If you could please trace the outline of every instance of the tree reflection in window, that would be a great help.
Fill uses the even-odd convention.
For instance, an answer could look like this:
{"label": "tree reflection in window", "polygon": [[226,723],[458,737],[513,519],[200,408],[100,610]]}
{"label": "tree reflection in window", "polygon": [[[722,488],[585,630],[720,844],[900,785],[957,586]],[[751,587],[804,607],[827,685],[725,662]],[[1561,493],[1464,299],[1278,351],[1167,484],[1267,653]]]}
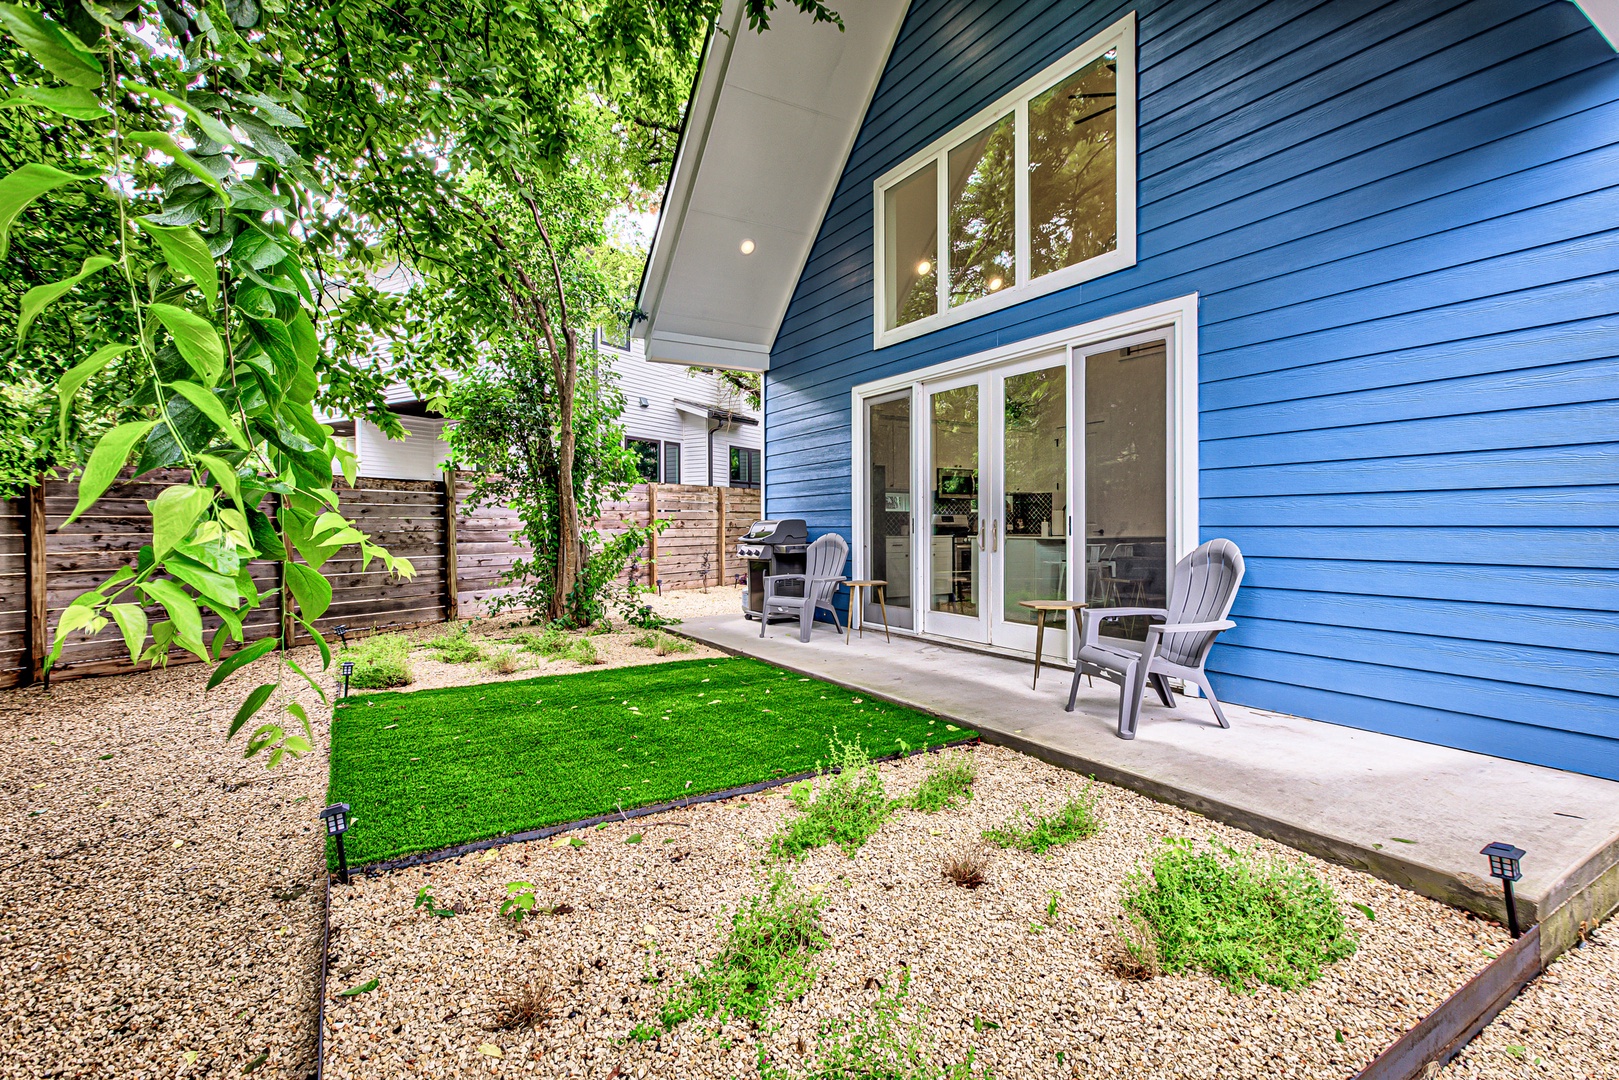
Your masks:
{"label": "tree reflection in window", "polygon": [[1014,198],[1014,119],[1010,114],[949,152],[949,160],[950,306],[954,306],[992,294],[1014,283],[1013,259],[1015,223]]}
{"label": "tree reflection in window", "polygon": [[1029,102],[1029,166],[1031,241],[1031,276],[1036,278],[1116,249],[1117,241],[1116,149],[1117,145],[1117,51],[1111,50],[1070,77]]}

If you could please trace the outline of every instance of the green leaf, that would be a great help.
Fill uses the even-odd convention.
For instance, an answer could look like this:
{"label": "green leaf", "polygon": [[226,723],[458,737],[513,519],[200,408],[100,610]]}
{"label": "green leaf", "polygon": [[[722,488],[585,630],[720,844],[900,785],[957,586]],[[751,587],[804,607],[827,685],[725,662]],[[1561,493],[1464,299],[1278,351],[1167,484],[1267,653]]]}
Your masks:
{"label": "green leaf", "polygon": [[0,109],[32,107],[41,108],[78,120],[93,121],[108,119],[111,115],[92,91],[79,87],[60,87],[26,86],[10,97],[0,101]]}
{"label": "green leaf", "polygon": [[240,480],[233,466],[219,457],[205,453],[197,454],[198,463],[208,470],[211,480],[219,486],[232,501],[238,510],[245,512],[246,508],[242,498]]}
{"label": "green leaf", "polygon": [[113,257],[101,255],[85,259],[78,274],[58,281],[33,287],[25,292],[20,303],[17,337],[18,343],[22,343],[32,322],[48,305],[72,289],[80,282],[116,262]]}
{"label": "green leaf", "polygon": [[165,303],[152,303],[147,310],[169,331],[179,352],[208,388],[216,386],[224,370],[224,349],[222,341],[212,324],[191,312]]}
{"label": "green leaf", "polygon": [[92,593],[78,598],[63,611],[56,626],[54,642],[44,665],[46,672],[52,668],[59,657],[67,637],[74,631],[93,623],[98,617]]}
{"label": "green leaf", "polygon": [[176,95],[129,79],[124,79],[122,83],[124,89],[148,96],[180,110],[210,139],[222,146],[238,145],[236,138],[223,123]]}
{"label": "green leaf", "polygon": [[143,609],[138,604],[127,603],[111,605],[107,610],[119,628],[130,654],[132,663],[137,661],[146,637],[148,619]]}
{"label": "green leaf", "polygon": [[197,521],[212,503],[213,493],[211,489],[185,484],[177,484],[164,488],[157,498],[148,502],[153,517],[152,538],[155,557],[160,560],[177,544],[188,537]]}
{"label": "green leaf", "polygon": [[344,991],[339,992],[336,996],[341,997],[352,997],[369,992],[378,988],[379,983],[375,977],[366,982]]}
{"label": "green leaf", "polygon": [[312,622],[319,619],[329,607],[332,599],[332,584],[315,569],[297,562],[286,562],[285,567],[287,584],[306,619]]}
{"label": "green leaf", "polygon": [[312,750],[312,743],[303,736],[291,735],[285,738],[282,749],[296,757]]}
{"label": "green leaf", "polygon": [[217,665],[207,682],[206,689],[210,690],[216,687],[236,671],[262,657],[274,649],[277,644],[277,638],[265,638],[231,655]]}
{"label": "green leaf", "polygon": [[188,381],[180,380],[169,384],[169,388],[182,396],[201,412],[234,444],[242,450],[250,449],[251,445],[245,435],[232,417],[219,397],[211,391]]}
{"label": "green leaf", "polygon": [[103,435],[91,453],[78,485],[79,497],[75,509],[64,524],[69,524],[97,501],[118,476],[135,445],[148,434],[156,421],[137,421],[119,424]]}
{"label": "green leaf", "polygon": [[159,579],[140,584],[141,591],[151,600],[162,605],[173,625],[174,641],[182,647],[193,653],[207,663],[209,659],[201,637],[202,629],[200,612],[193,598],[176,583],[166,579]]}
{"label": "green leaf", "polygon": [[[295,613],[295,617],[309,634],[316,644],[322,656],[322,671],[329,669],[331,665],[331,653],[329,645],[324,637],[312,623],[301,615]],[[311,683],[324,703],[325,699],[324,691],[309,677],[305,676]],[[288,662],[298,671],[296,661],[289,657]]]}
{"label": "green leaf", "polygon": [[219,574],[195,560],[173,553],[163,564],[167,573],[190,586],[223,617],[230,615],[240,602],[235,577]]}
{"label": "green leaf", "polygon": [[219,179],[192,156],[180,147],[171,135],[165,132],[139,131],[126,133],[125,140],[158,151],[168,156],[180,167],[190,173],[212,189],[218,196],[228,204],[229,198]]}
{"label": "green leaf", "polygon": [[277,687],[277,683],[266,683],[254,688],[243,701],[233,719],[228,732],[227,739],[233,738],[248,721],[260,710]]}
{"label": "green leaf", "polygon": [[256,108],[261,119],[268,124],[281,127],[306,127],[304,121],[290,110],[266,97],[256,94],[238,94],[237,99]]}
{"label": "green leaf", "polygon": [[83,384],[103,369],[114,359],[129,351],[133,347],[126,344],[111,344],[100,348],[64,374],[58,382],[57,387],[59,401],[58,414],[60,437],[63,444],[67,442],[67,417],[73,397]]}
{"label": "green leaf", "polygon": [[135,223],[157,242],[169,266],[178,274],[195,282],[211,305],[217,303],[219,287],[217,265],[201,235],[190,227],[166,227],[143,218],[137,218]]}
{"label": "green leaf", "polygon": [[0,180],[0,258],[4,258],[8,249],[10,227],[22,210],[39,197],[57,188],[70,184],[96,179],[98,174],[73,174],[38,162],[28,162]]}
{"label": "green leaf", "polygon": [[56,23],[45,19],[40,13],[11,4],[0,4],[0,22],[16,42],[50,73],[76,87],[92,88],[101,86],[104,78],[103,67],[94,54],[72,34]]}
{"label": "green leaf", "polygon": [[286,711],[300,721],[306,736],[312,737],[312,726],[308,716],[302,705],[296,701],[290,701],[286,707]]}

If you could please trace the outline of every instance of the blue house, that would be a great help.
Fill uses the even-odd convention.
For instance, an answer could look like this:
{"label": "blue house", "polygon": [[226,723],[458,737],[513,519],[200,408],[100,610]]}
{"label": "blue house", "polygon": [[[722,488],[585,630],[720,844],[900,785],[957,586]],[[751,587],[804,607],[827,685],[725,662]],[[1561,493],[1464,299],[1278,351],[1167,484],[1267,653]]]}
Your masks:
{"label": "blue house", "polygon": [[[1210,667],[1217,693],[1234,702],[1619,780],[1619,56],[1619,7],[1604,0],[1269,0],[849,0],[843,32],[784,11],[758,36],[728,2],[699,79],[640,299],[652,358],[765,371],[765,513],[847,536],[855,575],[887,578],[893,622],[923,637],[1032,656],[1035,632],[1018,599],[1065,597],[1103,606],[1162,604],[1174,562],[1204,539],[1229,536],[1246,553],[1248,576]],[[1067,634],[1046,634],[1051,658],[1072,656]]]}

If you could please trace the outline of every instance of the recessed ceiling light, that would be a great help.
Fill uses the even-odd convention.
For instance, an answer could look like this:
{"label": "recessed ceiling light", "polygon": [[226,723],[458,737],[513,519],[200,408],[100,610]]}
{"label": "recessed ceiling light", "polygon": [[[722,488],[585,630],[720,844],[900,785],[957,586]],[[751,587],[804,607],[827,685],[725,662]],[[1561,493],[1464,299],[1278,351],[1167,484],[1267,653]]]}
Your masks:
{"label": "recessed ceiling light", "polygon": [[741,241],[740,248],[741,253],[745,255],[749,255],[753,253],[756,246],[754,241],[750,238],[746,238]]}
{"label": "recessed ceiling light", "polygon": [[930,273],[933,264],[928,260],[924,259],[917,264],[917,272],[919,276],[925,276]]}

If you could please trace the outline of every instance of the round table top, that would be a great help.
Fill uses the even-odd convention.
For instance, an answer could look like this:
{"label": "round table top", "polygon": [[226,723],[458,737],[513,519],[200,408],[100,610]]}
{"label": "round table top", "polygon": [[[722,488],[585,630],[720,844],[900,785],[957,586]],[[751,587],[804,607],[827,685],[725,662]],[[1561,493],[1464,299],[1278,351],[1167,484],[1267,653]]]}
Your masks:
{"label": "round table top", "polygon": [[849,586],[884,586],[888,583],[886,579],[853,579],[845,581],[845,584]]}
{"label": "round table top", "polygon": [[1043,600],[1022,600],[1018,601],[1019,606],[1035,610],[1053,611],[1058,610],[1077,610],[1087,606],[1085,601],[1055,599]]}

